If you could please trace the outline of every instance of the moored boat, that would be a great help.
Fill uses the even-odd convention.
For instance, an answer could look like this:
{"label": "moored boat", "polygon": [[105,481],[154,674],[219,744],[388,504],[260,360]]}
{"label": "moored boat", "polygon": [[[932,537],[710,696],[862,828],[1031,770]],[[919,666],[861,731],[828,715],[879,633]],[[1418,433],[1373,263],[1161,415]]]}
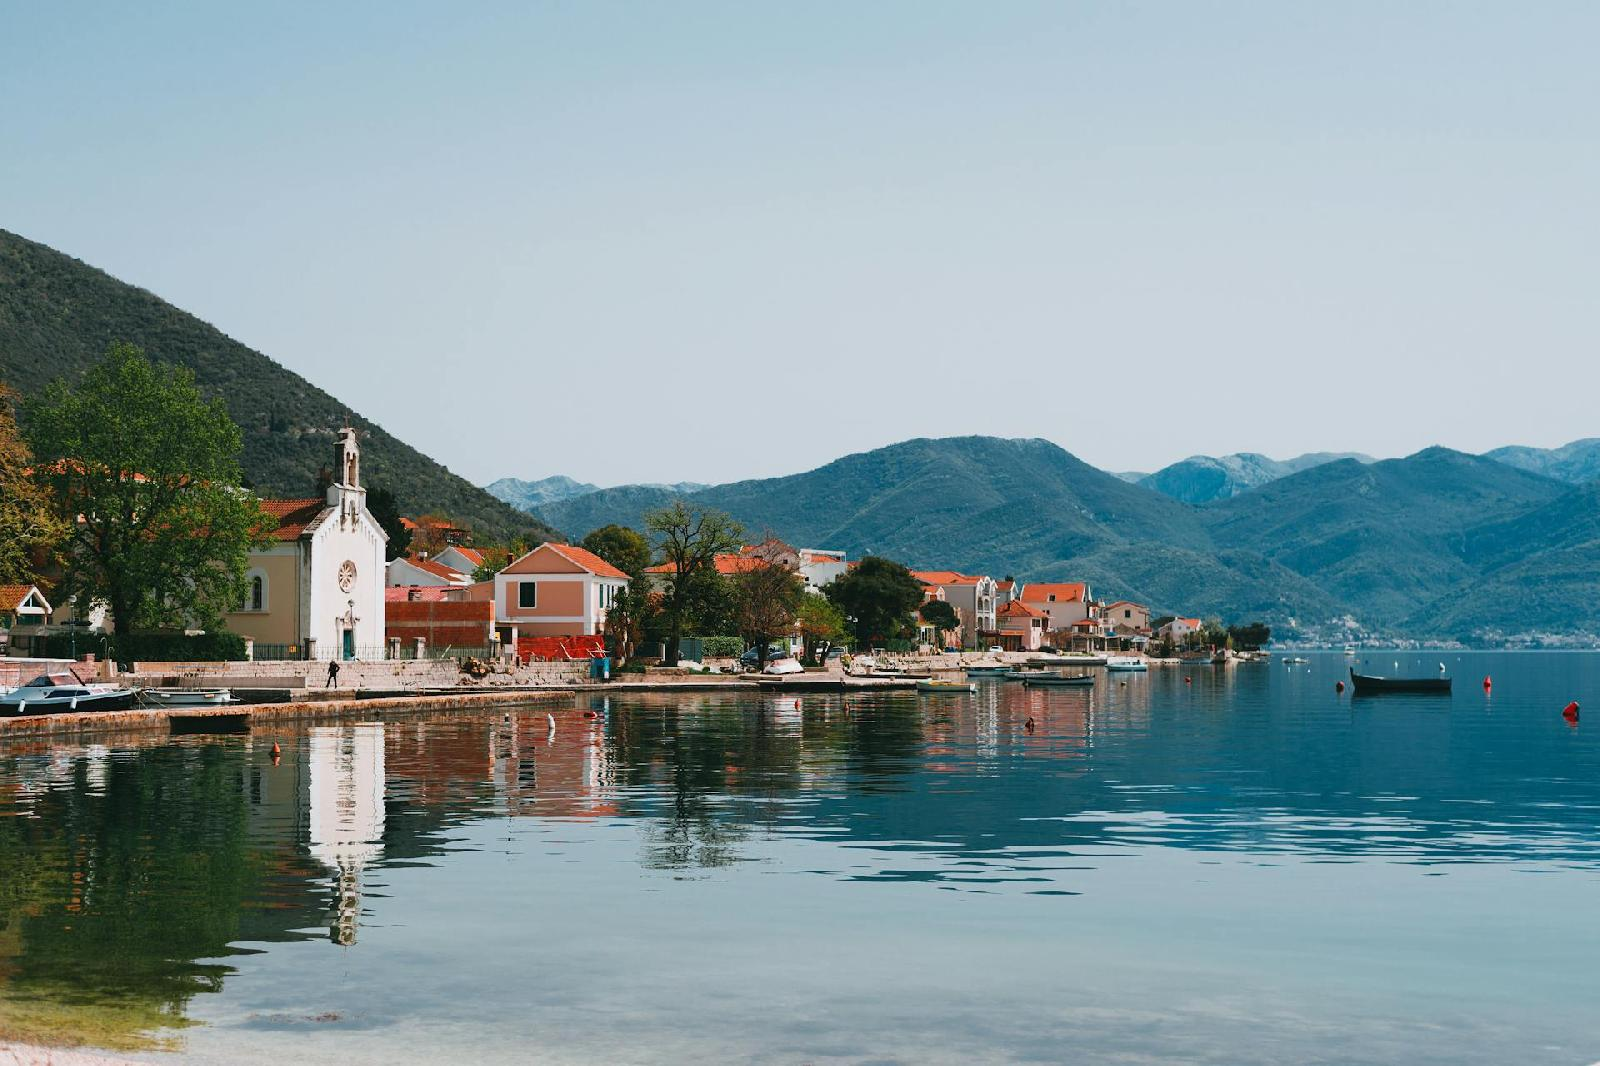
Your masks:
{"label": "moored boat", "polygon": [[916,682],[918,692],[959,694],[976,692],[976,685],[971,682],[925,678]]}
{"label": "moored boat", "polygon": [[0,715],[12,716],[80,711],[107,711],[126,710],[133,705],[137,690],[101,684],[86,684],[69,675],[42,675],[0,697]]}
{"label": "moored boat", "polygon": [[147,688],[140,691],[140,697],[146,702],[160,706],[217,706],[228,705],[240,702],[227,688],[213,689]]}
{"label": "moored boat", "polygon": [[1354,694],[1359,695],[1386,693],[1422,693],[1447,694],[1451,692],[1451,679],[1447,677],[1426,677],[1422,678],[1384,677],[1357,674],[1352,666],[1349,671]]}
{"label": "moored boat", "polygon": [[1148,671],[1148,665],[1142,657],[1134,656],[1110,656],[1107,661],[1106,668],[1109,672],[1144,672]]}
{"label": "moored boat", "polygon": [[1008,664],[1002,663],[979,663],[966,666],[963,671],[970,678],[976,679],[986,677],[1005,677],[1014,672],[1014,668]]}
{"label": "moored boat", "polygon": [[1094,685],[1097,679],[1091,674],[1067,674],[1043,672],[1038,674],[1024,676],[1022,680],[1024,685],[1032,687],[1085,687]]}

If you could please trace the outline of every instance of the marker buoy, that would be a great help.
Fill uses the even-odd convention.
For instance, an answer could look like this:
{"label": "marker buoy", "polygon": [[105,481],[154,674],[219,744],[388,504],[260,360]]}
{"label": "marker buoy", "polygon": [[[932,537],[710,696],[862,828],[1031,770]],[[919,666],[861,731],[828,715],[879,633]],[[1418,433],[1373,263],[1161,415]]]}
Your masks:
{"label": "marker buoy", "polygon": [[1492,689],[1492,678],[1487,675],[1483,678],[1482,686],[1485,693],[1489,693]]}
{"label": "marker buoy", "polygon": [[272,746],[271,753],[274,757],[281,755],[281,749],[278,743],[274,742]]}
{"label": "marker buoy", "polygon": [[1579,713],[1580,707],[1578,701],[1571,701],[1563,710],[1562,714],[1565,719],[1570,722],[1577,722],[1579,719]]}
{"label": "marker buoy", "polygon": [[598,717],[597,711],[589,710],[583,711],[583,717],[587,719],[594,719]]}
{"label": "marker buoy", "polygon": [[1192,677],[1188,676],[1185,676],[1184,680],[1186,684],[1192,684]]}
{"label": "marker buoy", "polygon": [[1336,693],[1341,693],[1345,690],[1345,685],[1344,681],[1340,680],[1336,682]]}

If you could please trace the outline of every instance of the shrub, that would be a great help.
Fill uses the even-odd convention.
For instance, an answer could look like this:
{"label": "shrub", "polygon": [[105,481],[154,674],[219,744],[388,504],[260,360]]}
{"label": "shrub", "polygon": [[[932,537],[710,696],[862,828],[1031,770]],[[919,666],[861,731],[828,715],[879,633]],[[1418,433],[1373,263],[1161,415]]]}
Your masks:
{"label": "shrub", "polygon": [[740,638],[735,636],[711,636],[702,638],[702,655],[707,658],[728,658],[740,656],[745,649],[744,641]]}
{"label": "shrub", "polygon": [[70,658],[73,653],[103,655],[119,663],[139,661],[174,662],[189,661],[241,661],[245,659],[245,639],[237,634],[226,632],[191,635],[157,632],[110,636],[88,633],[73,634],[67,633],[51,634],[44,643],[44,656],[52,658]]}

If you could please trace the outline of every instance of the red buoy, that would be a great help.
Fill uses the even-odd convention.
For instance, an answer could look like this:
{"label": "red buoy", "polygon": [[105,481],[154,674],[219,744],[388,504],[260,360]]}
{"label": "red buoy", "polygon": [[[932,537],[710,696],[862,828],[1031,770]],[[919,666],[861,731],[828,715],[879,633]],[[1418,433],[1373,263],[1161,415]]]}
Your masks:
{"label": "red buoy", "polygon": [[1341,693],[1345,690],[1345,685],[1344,681],[1340,680],[1336,682],[1336,693]]}
{"label": "red buoy", "polygon": [[1186,684],[1192,683],[1192,678],[1186,675],[1184,679]]}
{"label": "red buoy", "polygon": [[278,743],[274,742],[270,753],[274,756],[279,756],[281,753],[281,749]]}
{"label": "red buoy", "polygon": [[1571,701],[1564,709],[1562,713],[1564,718],[1570,722],[1577,722],[1579,719],[1579,711],[1580,709],[1578,701]]}
{"label": "red buoy", "polygon": [[1483,680],[1482,685],[1483,688],[1486,693],[1490,692],[1492,688],[1492,678],[1486,675]]}
{"label": "red buoy", "polygon": [[597,712],[591,710],[587,710],[583,713],[583,717],[587,719],[593,719],[598,717]]}

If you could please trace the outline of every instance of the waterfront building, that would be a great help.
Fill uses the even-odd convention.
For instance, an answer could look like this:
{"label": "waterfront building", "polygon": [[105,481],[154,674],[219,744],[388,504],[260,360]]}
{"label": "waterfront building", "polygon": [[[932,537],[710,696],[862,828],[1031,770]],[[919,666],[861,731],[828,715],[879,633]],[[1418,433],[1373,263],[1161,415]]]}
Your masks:
{"label": "waterfront building", "polygon": [[255,642],[255,658],[382,658],[384,654],[385,614],[385,548],[388,537],[366,507],[366,491],[360,482],[360,451],[355,430],[347,426],[336,435],[334,478],[324,497],[262,500],[263,507],[275,522],[271,546],[250,552],[246,577],[246,594],[239,610],[226,614],[226,628]]}
{"label": "waterfront building", "polygon": [[1089,585],[1083,582],[1071,583],[1030,583],[1024,587],[1020,601],[1044,613],[1048,620],[1046,628],[1053,643],[1060,645],[1070,645],[1073,624],[1093,616],[1093,602]]}
{"label": "waterfront building", "polygon": [[1180,618],[1174,617],[1159,629],[1157,635],[1171,640],[1175,644],[1182,644],[1184,640],[1202,629],[1202,621],[1197,618]]}
{"label": "waterfront building", "polygon": [[1037,651],[1043,646],[1049,617],[1042,611],[1020,600],[1008,600],[998,607],[996,613],[1000,645],[1007,651]]}
{"label": "waterfront building", "polygon": [[386,568],[386,586],[466,586],[472,583],[470,573],[464,573],[437,560],[421,555],[415,555],[390,561]]}
{"label": "waterfront building", "polygon": [[936,585],[943,590],[945,599],[955,608],[962,619],[961,644],[967,648],[978,647],[996,634],[996,604],[994,579],[984,575],[968,575],[950,571],[912,571],[912,576],[926,585]]}
{"label": "waterfront building", "polygon": [[495,621],[502,643],[515,647],[518,636],[547,637],[584,636],[602,634],[607,610],[629,583],[627,574],[582,547],[548,542],[513,561],[495,576],[493,586]]}
{"label": "waterfront building", "polygon": [[1147,607],[1130,601],[1120,600],[1103,607],[1102,616],[1118,636],[1128,637],[1137,636],[1148,636],[1150,632],[1150,613]]}
{"label": "waterfront building", "polygon": [[49,625],[53,608],[39,588],[32,584],[0,585],[0,654],[33,654],[33,639],[44,627]]}

